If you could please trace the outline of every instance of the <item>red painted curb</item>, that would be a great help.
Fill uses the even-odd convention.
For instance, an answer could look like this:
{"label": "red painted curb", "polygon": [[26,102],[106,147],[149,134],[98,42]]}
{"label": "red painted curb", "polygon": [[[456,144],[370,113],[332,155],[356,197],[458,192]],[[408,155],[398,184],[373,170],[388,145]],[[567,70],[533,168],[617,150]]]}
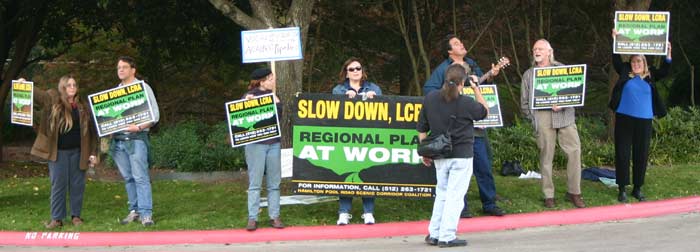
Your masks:
{"label": "red painted curb", "polygon": [[[360,224],[340,226],[289,227],[281,230],[269,228],[259,229],[253,233],[242,230],[184,231],[141,232],[0,232],[0,245],[31,246],[114,246],[137,245],[192,244],[212,244],[307,240],[372,238],[393,236],[420,235],[427,233],[428,221],[382,223],[369,226]],[[576,224],[649,217],[688,212],[700,211],[700,196],[631,204],[625,204],[579,209],[520,214],[512,214],[502,217],[481,217],[461,220],[458,232],[463,233],[489,231],[542,226]]]}

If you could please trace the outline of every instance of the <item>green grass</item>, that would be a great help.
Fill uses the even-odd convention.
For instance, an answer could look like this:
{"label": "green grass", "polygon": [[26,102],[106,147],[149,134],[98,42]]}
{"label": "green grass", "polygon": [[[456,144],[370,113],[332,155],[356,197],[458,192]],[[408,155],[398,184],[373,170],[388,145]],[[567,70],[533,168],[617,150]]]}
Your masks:
{"label": "green grass", "polygon": [[[78,229],[67,224],[62,231],[124,231],[222,229],[243,228],[246,223],[246,181],[210,183],[198,183],[179,181],[157,181],[153,183],[155,227],[144,228],[139,224],[119,225],[118,220],[127,214],[126,198],[123,183],[87,181],[83,214],[85,224]],[[0,181],[0,212],[4,214],[0,220],[0,230],[13,231],[30,231],[43,230],[43,222],[49,219],[49,201],[50,185],[47,177],[19,178],[9,177]],[[700,188],[700,165],[679,165],[670,167],[652,167],[648,172],[644,191],[648,200],[656,200],[697,195]],[[539,180],[524,180],[496,175],[497,190],[502,199],[498,204],[509,213],[544,212]],[[377,198],[375,216],[378,222],[426,220],[431,216],[432,200]],[[334,225],[337,217],[337,201],[310,205],[282,206],[282,218],[288,226]],[[601,183],[583,180],[581,185],[585,201],[589,207],[619,204],[616,200],[616,188],[609,188]],[[557,209],[569,209],[573,206],[562,199],[566,189],[564,171],[555,171]],[[481,215],[481,207],[474,177],[469,190],[470,209],[474,215]],[[355,217],[351,222],[359,223],[362,209],[360,199],[355,199],[352,213]],[[262,210],[259,221],[267,224],[266,209]],[[289,183],[283,183],[283,195],[289,195]]]}

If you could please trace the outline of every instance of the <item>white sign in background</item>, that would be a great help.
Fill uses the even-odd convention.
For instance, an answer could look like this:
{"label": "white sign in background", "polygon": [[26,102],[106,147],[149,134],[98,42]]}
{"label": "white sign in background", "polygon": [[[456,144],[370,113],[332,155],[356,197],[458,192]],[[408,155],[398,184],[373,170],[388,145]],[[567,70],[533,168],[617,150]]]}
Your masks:
{"label": "white sign in background", "polygon": [[286,60],[295,60],[303,58],[300,31],[299,27],[271,29],[241,31],[242,49],[242,63],[264,62]]}

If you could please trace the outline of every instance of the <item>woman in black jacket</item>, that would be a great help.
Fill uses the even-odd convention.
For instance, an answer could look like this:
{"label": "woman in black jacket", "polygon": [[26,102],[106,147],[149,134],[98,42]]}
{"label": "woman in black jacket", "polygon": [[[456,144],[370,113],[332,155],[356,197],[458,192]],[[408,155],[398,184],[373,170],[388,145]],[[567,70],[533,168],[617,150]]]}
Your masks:
{"label": "woman in black jacket", "polygon": [[[640,189],[644,182],[648,158],[652,127],[652,121],[655,116],[660,118],[666,115],[666,109],[660,98],[657,90],[653,82],[666,76],[671,62],[671,46],[668,42],[667,55],[660,69],[649,67],[645,55],[631,55],[629,63],[623,63],[620,54],[612,54],[614,68],[620,77],[613,90],[609,106],[615,113],[615,122],[614,137],[615,147],[616,181],[619,188],[618,201],[627,203],[627,195],[624,187],[629,184],[630,151],[632,155],[634,188],[631,195],[641,201],[646,200]],[[613,29],[612,36],[616,36],[617,32]]]}
{"label": "woman in black jacket", "polygon": [[466,72],[463,66],[456,64],[447,68],[444,83],[439,92],[431,92],[424,98],[416,128],[421,142],[429,135],[439,135],[447,132],[451,137],[452,151],[450,155],[445,157],[422,157],[423,163],[428,166],[435,162],[436,176],[435,201],[429,227],[429,233],[424,242],[442,247],[466,246],[468,241],[457,238],[455,234],[459,222],[460,214],[464,206],[463,198],[467,191],[473,168],[473,145],[474,141],[473,128],[473,121],[480,120],[488,116],[488,106],[482,95],[476,83],[476,76],[471,76],[470,86],[474,91],[476,100],[461,94],[467,79]]}

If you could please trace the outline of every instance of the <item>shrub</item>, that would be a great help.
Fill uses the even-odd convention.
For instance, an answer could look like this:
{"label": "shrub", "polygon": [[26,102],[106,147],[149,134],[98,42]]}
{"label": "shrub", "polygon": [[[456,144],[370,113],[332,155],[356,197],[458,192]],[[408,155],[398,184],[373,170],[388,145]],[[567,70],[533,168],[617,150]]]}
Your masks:
{"label": "shrub", "polygon": [[246,166],[245,165],[242,148],[232,148],[228,142],[228,130],[224,122],[213,126],[209,126],[191,120],[179,123],[171,127],[164,128],[157,134],[151,136],[151,146],[153,153],[154,165],[161,167],[172,168],[178,171],[205,171],[238,170]]}
{"label": "shrub", "polygon": [[159,133],[150,137],[153,161],[155,166],[163,167],[174,168],[180,171],[190,171],[197,170],[201,163],[202,158],[200,154],[203,146],[203,142],[198,134],[201,125],[193,121],[186,121],[172,126],[161,129]]}
{"label": "shrub", "polygon": [[202,153],[203,159],[203,166],[208,167],[212,170],[239,170],[247,167],[245,162],[244,147],[232,148],[229,139],[229,134],[227,126],[227,123],[223,122],[215,125],[210,128],[210,132],[205,143]]}
{"label": "shrub", "polygon": [[678,107],[670,108],[667,116],[661,119],[655,120],[653,124],[653,132],[650,150],[650,163],[657,164],[669,165],[681,163],[696,163],[700,162],[700,145],[698,145],[700,138],[700,110],[694,107],[686,109]]}
{"label": "shrub", "polygon": [[[498,128],[489,130],[489,136],[493,154],[493,168],[499,171],[503,161],[508,160],[519,160],[526,170],[539,170],[539,150],[537,146],[534,128],[530,122],[517,122],[513,126]],[[607,140],[607,128],[605,124],[601,119],[594,117],[577,117],[576,122],[581,143],[582,167],[610,165],[614,164],[614,147],[612,143]],[[567,160],[562,150],[556,146],[553,163],[554,169],[565,169]]]}

